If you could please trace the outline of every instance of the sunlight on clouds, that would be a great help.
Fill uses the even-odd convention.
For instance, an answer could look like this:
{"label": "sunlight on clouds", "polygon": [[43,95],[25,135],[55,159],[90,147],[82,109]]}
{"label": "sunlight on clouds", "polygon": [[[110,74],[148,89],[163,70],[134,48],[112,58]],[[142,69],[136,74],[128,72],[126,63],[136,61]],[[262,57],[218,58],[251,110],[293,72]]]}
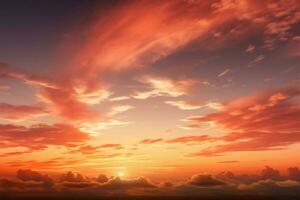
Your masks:
{"label": "sunlight on clouds", "polygon": [[133,123],[131,122],[121,121],[114,119],[109,119],[99,122],[84,122],[80,125],[80,129],[81,131],[89,133],[92,136],[96,136],[102,133],[103,130],[115,127],[116,126],[123,126]]}
{"label": "sunlight on clouds", "polygon": [[111,110],[111,111],[107,114],[111,116],[122,113],[135,108],[134,106],[128,105],[116,105],[118,106],[113,106]]}
{"label": "sunlight on clouds", "polygon": [[104,100],[109,98],[112,94],[112,92],[106,89],[100,89],[102,88],[92,91],[88,91],[88,89],[83,85],[77,85],[79,86],[75,86],[74,89],[76,93],[78,101],[79,101],[83,103],[90,104],[97,104],[103,101]]}
{"label": "sunlight on clouds", "polygon": [[139,99],[146,99],[150,97],[163,96],[177,97],[181,96],[186,95],[189,90],[195,85],[197,81],[190,79],[176,80],[172,80],[168,78],[150,77],[145,77],[140,79],[140,82],[149,85],[150,90],[143,92],[136,92],[136,95],[132,97]]}

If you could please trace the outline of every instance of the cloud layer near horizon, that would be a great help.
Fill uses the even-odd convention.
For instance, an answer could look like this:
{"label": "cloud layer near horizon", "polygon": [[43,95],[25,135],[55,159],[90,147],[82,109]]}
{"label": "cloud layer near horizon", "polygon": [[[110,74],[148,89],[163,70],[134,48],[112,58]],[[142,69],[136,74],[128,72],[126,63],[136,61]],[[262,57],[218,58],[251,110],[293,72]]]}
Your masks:
{"label": "cloud layer near horizon", "polygon": [[288,175],[284,176],[277,170],[267,166],[259,175],[236,175],[231,172],[224,172],[216,175],[204,174],[195,174],[189,179],[179,183],[167,181],[159,183],[152,183],[149,179],[142,177],[127,179],[122,179],[118,177],[108,177],[102,174],[95,178],[84,176],[78,173],[68,172],[64,174],[57,175],[53,178],[35,171],[29,170],[18,170],[16,179],[0,179],[1,193],[6,192],[11,192],[29,195],[36,195],[43,190],[44,196],[53,195],[59,196],[71,191],[77,193],[94,196],[114,196],[120,194],[124,195],[143,196],[202,196],[211,195],[209,196],[227,195],[231,196],[253,194],[257,196],[264,195],[269,195],[274,196],[279,195],[288,195],[299,196],[300,180],[300,170],[295,167],[288,168]]}

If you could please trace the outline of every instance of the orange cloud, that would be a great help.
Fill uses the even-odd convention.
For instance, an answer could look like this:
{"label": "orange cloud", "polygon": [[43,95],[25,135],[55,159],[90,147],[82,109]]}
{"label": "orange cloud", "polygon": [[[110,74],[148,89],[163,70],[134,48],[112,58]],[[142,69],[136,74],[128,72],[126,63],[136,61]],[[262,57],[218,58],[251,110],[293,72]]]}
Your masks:
{"label": "orange cloud", "polygon": [[240,98],[231,101],[225,104],[224,110],[193,119],[196,122],[213,122],[231,132],[231,133],[217,139],[228,144],[221,144],[209,149],[205,149],[200,152],[199,155],[209,155],[211,156],[221,154],[228,152],[241,151],[249,151],[272,150],[285,149],[288,145],[300,142],[300,128],[298,124],[300,113],[300,107],[299,103],[296,99],[299,97],[300,93],[299,89],[291,88],[265,92],[258,94]]}
{"label": "orange cloud", "polygon": [[197,136],[188,136],[180,137],[169,139],[158,138],[156,139],[145,139],[139,142],[142,144],[146,144],[161,143],[182,143],[182,144],[194,142],[199,142],[212,141],[216,138],[211,137],[207,135],[201,135]]}
{"label": "orange cloud", "polygon": [[[43,198],[48,197],[61,199],[69,197],[74,194],[78,195],[78,199],[95,198],[103,198],[109,196],[109,198],[118,197],[120,194],[128,196],[143,196],[143,198],[151,198],[172,197],[176,199],[181,197],[188,198],[204,198],[209,197],[209,199],[222,196],[222,198],[241,198],[251,197],[277,199],[274,197],[281,197],[286,200],[286,197],[292,197],[292,199],[298,198],[299,194],[300,183],[296,180],[290,180],[290,173],[286,176],[281,176],[274,168],[266,167],[260,175],[254,174],[248,174],[236,175],[231,172],[221,173],[216,175],[208,174],[196,174],[184,182],[172,182],[165,180],[160,183],[153,183],[147,178],[141,177],[126,179],[122,179],[118,177],[113,177],[109,178],[105,175],[101,174],[97,177],[87,177],[78,173],[68,172],[59,176],[61,178],[52,178],[48,176],[32,170],[19,170],[17,173],[17,179],[0,179],[0,195],[6,194],[9,197],[16,197],[13,195],[22,195],[26,194],[26,198],[33,197],[38,194],[42,194]],[[276,172],[276,176],[263,177],[266,170],[270,173]],[[297,173],[299,169],[294,167],[289,168]]]}
{"label": "orange cloud", "polygon": [[1,118],[12,121],[19,121],[24,120],[35,117],[41,116],[49,113],[48,112],[45,108],[44,108],[40,106],[36,106],[20,105],[13,105],[5,103],[0,103],[0,118]]}
{"label": "orange cloud", "polygon": [[106,148],[108,148],[116,150],[120,150],[124,148],[121,144],[104,144],[99,146],[95,146],[87,145],[81,146],[77,149],[72,150],[68,153],[75,153],[90,154],[101,153],[101,149]]}
{"label": "orange cloud", "polygon": [[50,145],[65,146],[75,146],[87,140],[90,137],[85,133],[80,131],[74,127],[66,124],[60,124],[48,125],[41,124],[30,127],[10,125],[0,125],[1,132],[0,133],[0,138],[4,143],[3,147],[24,147],[33,150],[42,150],[46,148]]}
{"label": "orange cloud", "polygon": [[157,138],[159,139],[145,139],[141,141],[140,142],[140,143],[145,144],[151,144],[161,142],[164,140],[161,138]]}
{"label": "orange cloud", "polygon": [[[192,4],[188,2],[175,0],[171,2],[149,2],[145,1],[120,4],[104,15],[100,15],[99,19],[95,21],[88,35],[88,40],[82,49],[78,54],[75,61],[76,65],[80,64],[78,71],[82,71],[88,67],[90,74],[96,70],[121,70],[129,68],[138,67],[155,61],[170,54],[178,48],[184,45],[207,32],[209,28],[215,24],[217,20],[221,21],[220,16],[211,16],[207,17],[210,5],[206,4]],[[182,11],[186,11],[183,16]]]}
{"label": "orange cloud", "polygon": [[199,109],[203,107],[203,103],[202,105],[200,102],[196,101],[167,101],[164,103],[180,108],[178,109],[186,110],[190,110]]}
{"label": "orange cloud", "polygon": [[138,92],[132,97],[139,99],[146,99],[150,97],[163,96],[177,97],[179,96],[186,95],[191,88],[195,85],[197,81],[189,79],[176,80],[168,79],[170,78],[151,77],[147,76],[149,77],[144,77],[140,79],[141,82],[149,85],[150,87],[148,91],[142,92]]}
{"label": "orange cloud", "polygon": [[52,187],[53,183],[53,180],[46,175],[43,175],[35,171],[29,170],[18,170],[17,174],[17,178],[18,178],[24,181],[33,181],[42,182],[48,187]]}

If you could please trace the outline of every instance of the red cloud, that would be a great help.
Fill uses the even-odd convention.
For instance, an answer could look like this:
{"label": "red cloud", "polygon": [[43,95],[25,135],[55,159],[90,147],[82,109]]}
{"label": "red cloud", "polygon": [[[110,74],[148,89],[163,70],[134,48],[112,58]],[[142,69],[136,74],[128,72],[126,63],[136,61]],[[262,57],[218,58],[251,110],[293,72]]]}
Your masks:
{"label": "red cloud", "polygon": [[25,119],[32,118],[32,117],[44,115],[48,113],[45,108],[38,106],[17,105],[13,105],[5,103],[0,103],[0,117],[4,119],[15,121],[23,120]]}
{"label": "red cloud", "polygon": [[41,150],[46,148],[50,145],[65,146],[73,146],[85,141],[90,137],[85,133],[72,126],[65,124],[60,124],[48,125],[40,124],[30,127],[10,125],[0,125],[1,130],[0,135],[1,140],[5,141],[5,147],[25,147],[29,149],[36,150]]}
{"label": "red cloud", "polygon": [[199,122],[214,122],[215,124],[223,127],[232,132],[229,134],[218,138],[219,141],[227,142],[227,144],[221,144],[209,149],[202,150],[198,155],[212,156],[228,152],[239,151],[253,151],[279,149],[285,149],[288,145],[300,142],[300,128],[299,124],[300,118],[300,105],[297,99],[300,94],[300,90],[293,88],[279,90],[266,92],[237,99],[227,103],[222,111],[210,114],[203,117],[196,117],[191,120]]}
{"label": "red cloud", "polygon": [[[236,175],[230,172],[220,174],[215,176],[208,174],[197,174],[192,176],[188,181],[179,183],[166,181],[154,184],[146,178],[142,177],[128,179],[124,180],[117,177],[108,178],[104,175],[101,175],[97,178],[88,178],[82,175],[71,172],[62,175],[60,179],[55,179],[31,170],[19,170],[17,174],[18,180],[0,179],[0,195],[5,194],[10,195],[6,197],[13,197],[15,194],[22,195],[26,194],[26,198],[42,194],[42,197],[61,198],[61,199],[70,197],[69,195],[78,195],[79,200],[93,197],[101,198],[108,195],[111,197],[122,195],[142,195],[144,199],[149,195],[155,198],[167,197],[174,196],[177,200],[176,196],[202,198],[209,196],[209,200],[213,197],[231,198],[235,197],[239,198],[248,197],[251,193],[251,198],[255,196],[264,199],[267,197],[273,198],[278,196],[287,195],[293,199],[298,199],[300,184],[296,179],[295,181],[289,180],[291,173],[287,176],[281,176],[278,178],[279,173],[276,169],[269,168],[264,169],[261,175]],[[298,168],[293,167],[288,169],[294,173],[298,174]],[[66,191],[68,195],[64,196]]]}

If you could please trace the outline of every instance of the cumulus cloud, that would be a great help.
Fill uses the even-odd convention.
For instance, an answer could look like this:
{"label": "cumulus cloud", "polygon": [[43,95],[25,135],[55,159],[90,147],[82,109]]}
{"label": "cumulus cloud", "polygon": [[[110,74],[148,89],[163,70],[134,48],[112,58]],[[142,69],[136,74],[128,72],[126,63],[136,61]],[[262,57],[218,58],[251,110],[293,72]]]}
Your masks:
{"label": "cumulus cloud", "polygon": [[225,183],[215,178],[211,175],[208,175],[199,174],[192,176],[189,182],[190,184],[198,186],[206,187],[210,187],[224,185]]}
{"label": "cumulus cloud", "polygon": [[100,174],[96,179],[97,182],[102,183],[108,182],[108,180],[109,180],[107,176],[103,174]]}
{"label": "cumulus cloud", "polygon": [[288,168],[288,178],[292,180],[294,180],[300,182],[300,171],[298,167],[292,167]]}
{"label": "cumulus cloud", "polygon": [[118,106],[113,106],[111,109],[111,111],[109,113],[110,116],[112,116],[125,112],[134,108],[134,106],[130,105],[116,105]]}
{"label": "cumulus cloud", "polygon": [[[118,177],[113,177],[109,178],[105,175],[101,174],[96,178],[88,178],[78,173],[68,172],[61,175],[59,179],[51,178],[38,172],[30,170],[19,170],[17,174],[17,180],[11,179],[0,179],[1,192],[17,192],[31,191],[28,195],[34,195],[42,188],[44,191],[43,195],[50,194],[55,197],[60,197],[66,190],[70,194],[77,194],[78,191],[86,197],[95,195],[99,197],[102,196],[114,196],[119,194],[133,196],[137,195],[148,196],[202,196],[219,197],[236,196],[241,197],[249,195],[255,196],[266,195],[272,197],[286,195],[291,195],[295,198],[299,196],[300,182],[295,180],[290,180],[289,177],[282,176],[282,180],[266,179],[263,174],[257,175],[236,175],[230,172],[222,173],[217,175],[207,174],[194,174],[191,178],[184,182],[171,182],[167,180],[156,184],[152,183],[149,179],[142,177],[127,179],[122,179]],[[293,167],[292,170],[297,169]]]}
{"label": "cumulus cloud", "polygon": [[276,170],[268,166],[266,166],[265,169],[262,170],[261,175],[262,179],[269,179],[276,180],[280,180],[281,178],[279,170]]}
{"label": "cumulus cloud", "polygon": [[86,180],[86,178],[80,174],[78,173],[74,173],[70,171],[65,174],[62,174],[60,178],[60,181],[65,182],[85,182]]}
{"label": "cumulus cloud", "polygon": [[17,174],[17,178],[21,179],[23,181],[33,181],[42,182],[44,183],[46,187],[52,187],[54,183],[53,184],[53,180],[46,175],[43,175],[35,171],[33,171],[29,169],[25,170],[18,170]]}

